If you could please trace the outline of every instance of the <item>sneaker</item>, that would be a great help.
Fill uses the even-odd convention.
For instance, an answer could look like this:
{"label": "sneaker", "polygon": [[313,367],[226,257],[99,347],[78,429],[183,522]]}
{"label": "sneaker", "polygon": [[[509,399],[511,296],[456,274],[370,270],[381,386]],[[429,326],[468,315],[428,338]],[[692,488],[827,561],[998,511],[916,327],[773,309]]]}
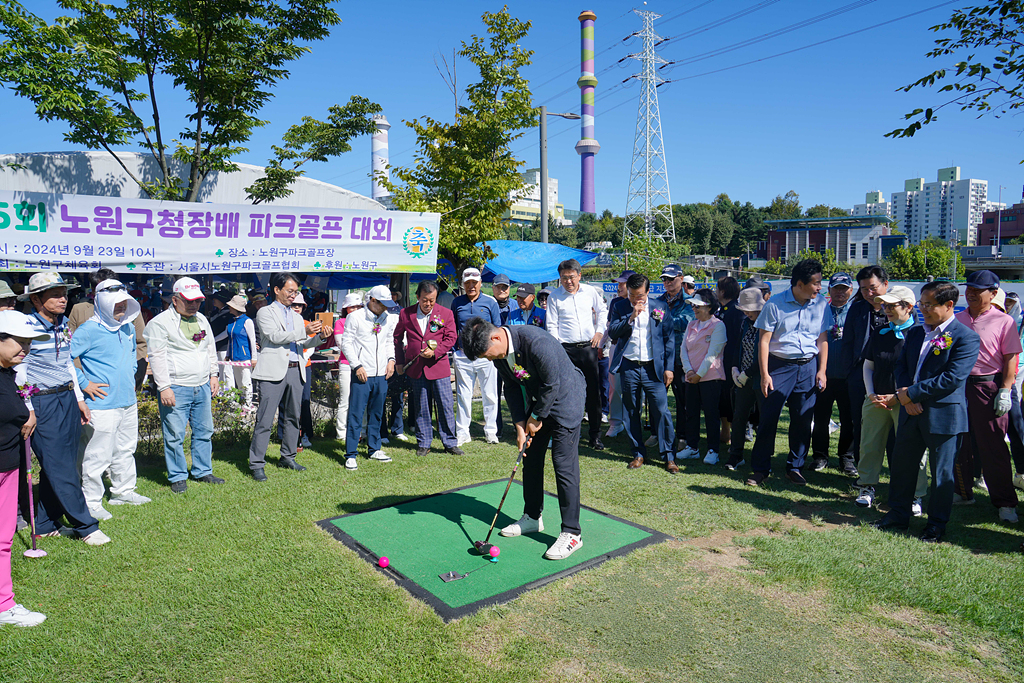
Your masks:
{"label": "sneaker", "polygon": [[745,465],[745,460],[741,457],[731,456],[725,465],[726,469],[731,471],[735,471],[741,466]]}
{"label": "sneaker", "polygon": [[384,445],[389,445],[390,443],[390,439],[386,437],[382,437],[380,441]]}
{"label": "sneaker", "polygon": [[703,460],[704,464],[709,465],[716,465],[719,461],[719,454],[715,451],[709,450],[706,454]]}
{"label": "sneaker", "polygon": [[150,498],[141,495],[134,491],[128,491],[130,492],[116,496],[112,496],[108,502],[111,505],[142,505],[151,502]]}
{"label": "sneaker", "polygon": [[827,467],[828,463],[828,457],[816,456],[813,459],[812,470],[816,472],[824,471]]}
{"label": "sneaker", "polygon": [[101,521],[112,519],[114,516],[101,505],[97,505],[97,506],[89,508],[89,512],[96,520]]}
{"label": "sneaker", "polygon": [[655,446],[658,442],[658,436],[655,434],[653,434],[644,442],[646,447],[651,447]]}
{"label": "sneaker", "polygon": [[1000,507],[998,513],[1000,521],[1011,523],[1018,523],[1018,516],[1014,507]]}
{"label": "sneaker", "polygon": [[108,536],[101,531],[98,530],[86,536],[82,539],[87,545],[94,546],[99,546],[110,542],[111,540]]}
{"label": "sneaker", "polygon": [[975,504],[975,500],[973,497],[967,498],[963,497],[958,494],[954,493],[953,498],[952,505],[971,505]]}
{"label": "sneaker", "polygon": [[1017,473],[1013,478],[1012,482],[1014,487],[1024,490],[1024,473]]}
{"label": "sneaker", "polygon": [[873,507],[875,499],[875,490],[873,486],[860,486],[859,494],[855,500],[856,507],[869,508]]}
{"label": "sneaker", "polygon": [[567,558],[578,549],[582,547],[582,540],[580,535],[573,534],[566,532],[561,532],[550,548],[545,552],[544,557],[550,560],[562,560]]}
{"label": "sneaker", "polygon": [[187,480],[180,480],[182,481],[172,482],[170,486],[172,493],[179,494],[184,493],[187,489]]}
{"label": "sneaker", "polygon": [[840,468],[846,476],[853,478],[859,477],[859,472],[852,456],[840,456],[839,470]]}
{"label": "sneaker", "polygon": [[676,460],[685,459],[700,459],[700,454],[698,450],[694,448],[687,447],[683,450],[677,453],[675,457]]}
{"label": "sneaker", "polygon": [[44,614],[30,611],[20,604],[16,604],[10,609],[0,613],[0,624],[9,624],[20,627],[32,627],[40,624],[47,618]]}
{"label": "sneaker", "polygon": [[196,479],[196,481],[217,485],[225,483],[225,479],[217,477],[211,474],[209,474],[202,477]]}
{"label": "sneaker", "polygon": [[374,451],[369,457],[373,460],[384,463],[392,462],[392,458],[386,454],[383,450]]}
{"label": "sneaker", "polygon": [[345,469],[354,471],[358,469],[358,463],[356,457],[347,457],[345,463]]}
{"label": "sneaker", "polygon": [[311,447],[313,445],[307,435],[303,435],[299,444],[303,448]]}
{"label": "sneaker", "polygon": [[911,508],[912,516],[919,517],[924,517],[923,504],[923,499],[920,497],[915,497],[913,501]]}
{"label": "sneaker", "polygon": [[606,424],[609,423],[609,416],[607,413],[603,413],[601,421]]}
{"label": "sneaker", "polygon": [[974,482],[974,487],[980,489],[988,491],[987,485],[983,477],[978,477]]}
{"label": "sneaker", "polygon": [[406,434],[402,433],[403,434],[398,434],[394,437],[401,441],[406,442],[411,442],[414,440]]}
{"label": "sneaker", "polygon": [[620,426],[614,428],[610,427],[605,434],[606,438],[613,438],[617,436],[624,431],[624,427]]}
{"label": "sneaker", "polygon": [[495,435],[487,435],[485,439],[486,443],[489,444],[498,444],[499,442],[499,438]]}
{"label": "sneaker", "polygon": [[525,513],[519,521],[507,526],[500,530],[500,535],[504,537],[516,537],[525,534],[542,532],[544,528],[542,517],[535,520]]}
{"label": "sneaker", "polygon": [[458,437],[457,440],[457,446],[460,447],[467,443],[471,442],[471,438],[467,437]]}

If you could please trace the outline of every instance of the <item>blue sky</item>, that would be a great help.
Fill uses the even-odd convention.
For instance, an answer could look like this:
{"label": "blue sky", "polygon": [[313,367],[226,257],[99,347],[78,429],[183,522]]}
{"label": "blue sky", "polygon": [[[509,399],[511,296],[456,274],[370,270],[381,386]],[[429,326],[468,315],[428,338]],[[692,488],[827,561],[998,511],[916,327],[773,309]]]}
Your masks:
{"label": "blue sky", "polygon": [[[932,182],[939,167],[961,165],[963,176],[989,180],[992,200],[1002,184],[1004,201],[1018,201],[1024,177],[1020,139],[1024,124],[1015,119],[981,118],[951,110],[913,139],[892,141],[882,135],[901,124],[903,112],[941,101],[933,90],[898,93],[894,91],[941,64],[923,57],[937,37],[927,29],[968,3],[948,4],[904,20],[774,59],[764,58],[939,5],[941,0],[852,2],[848,0],[690,0],[686,2],[651,1],[646,8],[664,15],[655,27],[663,37],[684,36],[665,43],[660,52],[666,60],[683,60],[724,48],[849,5],[862,6],[783,35],[661,72],[674,82],[658,89],[673,203],[709,201],[723,191],[735,199],[766,206],[776,194],[797,190],[805,207],[822,202],[850,209],[869,190],[900,191],[906,178],[921,177]],[[304,115],[322,117],[329,106],[357,93],[381,104],[391,123],[390,144],[393,165],[411,164],[415,138],[402,121],[425,115],[450,120],[454,100],[435,69],[435,56],[448,54],[473,33],[482,33],[481,12],[501,9],[500,2],[342,3],[337,8],[344,21],[327,40],[312,45],[312,53],[292,65],[292,77],[278,86],[276,98],[262,115],[272,122],[252,139],[251,151],[237,160],[262,165],[285,129]],[[636,68],[636,61],[616,62],[641,46],[621,40],[642,26],[626,2],[509,2],[511,13],[534,24],[524,47],[536,51],[526,72],[536,102],[554,111],[579,112],[579,12],[587,8],[596,12],[597,77],[596,136],[602,147],[596,159],[597,207],[623,213],[636,123],[638,84],[621,84]],[[0,153],[67,150],[62,124],[38,122],[29,103],[3,89],[0,98],[7,124],[0,131]],[[553,119],[549,121],[549,174],[560,181],[560,199],[567,208],[578,208],[580,163],[573,147],[579,138],[579,123]],[[330,162],[308,166],[307,175],[369,195],[370,139],[357,140],[351,153]],[[530,131],[513,147],[530,168],[538,164],[537,132]],[[466,85],[475,76],[471,64],[459,62],[459,80]],[[49,18],[48,1],[25,3]],[[746,16],[713,26],[732,14],[762,5]],[[702,74],[753,60],[763,61],[709,75]],[[164,116],[177,113],[167,96]]]}

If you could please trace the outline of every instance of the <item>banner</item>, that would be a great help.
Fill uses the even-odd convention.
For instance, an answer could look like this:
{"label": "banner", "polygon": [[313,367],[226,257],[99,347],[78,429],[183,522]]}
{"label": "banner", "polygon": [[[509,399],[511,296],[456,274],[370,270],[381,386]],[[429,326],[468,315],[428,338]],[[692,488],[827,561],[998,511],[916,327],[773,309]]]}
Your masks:
{"label": "banner", "polygon": [[93,271],[103,266],[122,273],[179,275],[188,274],[293,271],[310,272],[433,273],[436,266],[440,215],[432,213],[254,205],[221,205],[90,196],[0,191],[0,269],[10,271]]}

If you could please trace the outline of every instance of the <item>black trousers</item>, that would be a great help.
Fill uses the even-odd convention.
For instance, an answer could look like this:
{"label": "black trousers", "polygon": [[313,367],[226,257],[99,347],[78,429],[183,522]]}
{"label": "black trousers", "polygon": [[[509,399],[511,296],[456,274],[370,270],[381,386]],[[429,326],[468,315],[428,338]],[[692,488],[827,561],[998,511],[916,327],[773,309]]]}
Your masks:
{"label": "black trousers", "polygon": [[701,411],[704,415],[707,450],[719,452],[720,448],[721,427],[720,418],[721,396],[724,385],[721,380],[712,380],[695,384],[687,382],[687,389],[686,436],[687,446],[696,449],[700,438],[700,425]]}
{"label": "black trousers", "polygon": [[598,437],[601,427],[601,400],[600,396],[601,386],[599,371],[598,349],[587,344],[582,346],[568,345],[563,345],[572,363],[583,372],[586,383],[586,412],[589,425],[589,438],[592,442]]}
{"label": "black trousers", "polygon": [[543,509],[544,495],[544,461],[549,439],[551,440],[551,457],[554,471],[561,518],[561,531],[580,535],[580,485],[579,448],[581,424],[569,428],[549,418],[543,421],[541,429],[533,438],[523,460],[523,482],[524,512],[534,519],[540,518]]}
{"label": "black trousers", "polygon": [[[851,411],[851,417],[854,461],[859,463],[862,412],[861,408],[866,395],[866,390],[863,379],[863,361],[859,361],[854,366],[847,380],[849,406],[857,408]],[[888,449],[890,456],[892,451]]]}
{"label": "black trousers", "polygon": [[677,441],[680,439],[686,440],[686,389],[685,372],[681,371],[681,367],[677,367],[671,386],[672,392],[675,399],[676,408],[675,425],[675,437]]}
{"label": "black trousers", "polygon": [[824,391],[817,393],[814,409],[814,425],[812,433],[812,453],[814,458],[823,458],[828,459],[830,435],[829,424],[833,411],[833,404],[838,405],[840,424],[840,431],[837,454],[840,459],[853,457],[853,427],[849,388],[845,379],[828,377]]}

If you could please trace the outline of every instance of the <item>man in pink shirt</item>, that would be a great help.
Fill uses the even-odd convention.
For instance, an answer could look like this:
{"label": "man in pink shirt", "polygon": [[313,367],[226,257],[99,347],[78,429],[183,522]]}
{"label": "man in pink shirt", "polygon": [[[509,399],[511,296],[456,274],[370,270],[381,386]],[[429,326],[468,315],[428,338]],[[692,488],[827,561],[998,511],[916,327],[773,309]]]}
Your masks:
{"label": "man in pink shirt", "polygon": [[1012,523],[1019,521],[1016,512],[1017,498],[1012,482],[1013,475],[1009,450],[1005,441],[1011,405],[1011,392],[1016,374],[1018,354],[1023,350],[1014,319],[991,304],[1000,287],[999,277],[987,269],[971,273],[967,278],[965,297],[969,308],[956,314],[956,319],[977,333],[981,342],[979,355],[965,387],[967,401],[969,430],[957,458],[955,470],[956,504],[973,504],[974,457],[979,457],[992,504],[999,509],[999,520]]}

